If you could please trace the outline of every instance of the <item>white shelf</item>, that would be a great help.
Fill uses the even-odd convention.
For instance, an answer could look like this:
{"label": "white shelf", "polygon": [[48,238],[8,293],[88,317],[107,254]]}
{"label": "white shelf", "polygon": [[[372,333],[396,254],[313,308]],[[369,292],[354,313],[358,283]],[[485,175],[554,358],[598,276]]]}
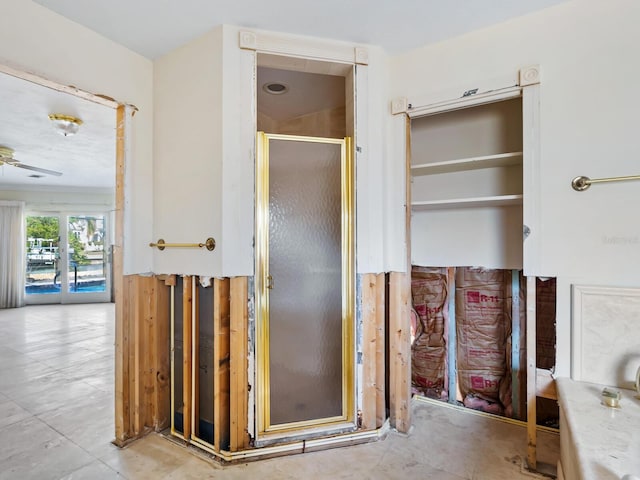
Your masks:
{"label": "white shelf", "polygon": [[523,152],[510,152],[493,155],[474,157],[448,161],[415,165],[411,166],[411,175],[427,175],[456,172],[470,170],[497,167],[502,167],[521,164]]}
{"label": "white shelf", "polygon": [[515,194],[513,195],[507,195],[467,198],[412,202],[411,206],[413,211],[439,210],[446,209],[477,208],[480,207],[499,207],[517,205],[521,205],[523,200],[523,194]]}

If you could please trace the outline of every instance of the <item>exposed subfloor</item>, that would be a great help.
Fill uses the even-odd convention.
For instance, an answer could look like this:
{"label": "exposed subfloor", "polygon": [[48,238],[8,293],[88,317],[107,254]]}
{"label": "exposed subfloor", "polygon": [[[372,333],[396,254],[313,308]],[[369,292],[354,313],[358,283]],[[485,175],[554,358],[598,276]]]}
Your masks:
{"label": "exposed subfloor", "polygon": [[[290,456],[224,467],[202,458],[156,434],[152,434],[124,449],[118,449],[110,443],[114,433],[113,419],[114,309],[112,304],[33,306],[17,309],[0,310],[0,479],[88,479],[95,480],[116,478],[137,479],[238,479],[251,478],[274,479],[404,479],[408,478],[457,480],[464,479],[511,480],[533,478],[520,467],[526,452],[526,431],[524,427],[438,405],[413,401],[413,430],[409,436],[390,433],[385,440],[369,444]],[[540,431],[538,438],[539,459],[555,465],[559,451],[559,437],[555,434]]]}

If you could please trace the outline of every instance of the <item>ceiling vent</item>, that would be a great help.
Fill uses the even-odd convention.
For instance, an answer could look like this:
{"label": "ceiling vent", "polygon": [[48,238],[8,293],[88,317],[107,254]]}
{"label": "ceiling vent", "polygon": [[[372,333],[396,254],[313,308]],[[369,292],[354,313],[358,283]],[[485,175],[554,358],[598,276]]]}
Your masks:
{"label": "ceiling vent", "polygon": [[289,90],[289,86],[283,83],[277,82],[269,82],[264,84],[262,88],[266,92],[270,94],[277,95],[285,94]]}

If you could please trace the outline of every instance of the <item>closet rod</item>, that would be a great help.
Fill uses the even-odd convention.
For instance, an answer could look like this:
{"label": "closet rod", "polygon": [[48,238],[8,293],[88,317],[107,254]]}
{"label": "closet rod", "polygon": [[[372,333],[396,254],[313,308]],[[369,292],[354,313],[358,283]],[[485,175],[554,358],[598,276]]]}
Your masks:
{"label": "closet rod", "polygon": [[572,187],[577,191],[583,191],[589,188],[592,184],[599,183],[617,182],[622,181],[636,180],[640,180],[640,175],[634,175],[630,176],[613,177],[596,179],[591,179],[585,176],[579,176],[574,178],[571,183]]}

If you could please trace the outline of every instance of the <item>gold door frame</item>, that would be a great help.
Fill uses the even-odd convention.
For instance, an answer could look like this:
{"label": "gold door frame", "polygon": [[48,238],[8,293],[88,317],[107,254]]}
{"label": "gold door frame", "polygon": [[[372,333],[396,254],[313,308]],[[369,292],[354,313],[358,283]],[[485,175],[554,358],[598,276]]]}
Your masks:
{"label": "gold door frame", "polygon": [[[255,256],[256,344],[256,363],[257,379],[256,400],[258,435],[277,432],[286,432],[314,427],[353,422],[355,417],[354,369],[355,267],[354,216],[354,174],[351,139],[347,137],[342,139],[257,133],[256,164],[256,235]],[[269,140],[321,143],[341,145],[341,207],[342,313],[342,416],[276,425],[272,425],[270,419],[270,368],[269,337],[269,299],[267,278],[269,274]]]}

